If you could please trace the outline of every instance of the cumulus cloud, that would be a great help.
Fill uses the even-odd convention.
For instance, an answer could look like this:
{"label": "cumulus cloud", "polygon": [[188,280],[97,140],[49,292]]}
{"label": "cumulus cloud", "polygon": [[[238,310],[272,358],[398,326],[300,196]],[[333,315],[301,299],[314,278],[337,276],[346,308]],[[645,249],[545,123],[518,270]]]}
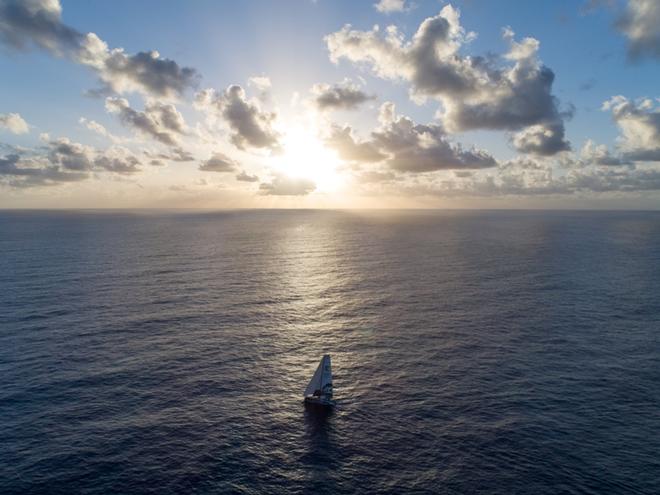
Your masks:
{"label": "cumulus cloud", "polygon": [[[477,77],[486,79],[478,79],[473,90],[466,93],[462,99],[457,95],[451,95],[441,100],[445,106],[444,120],[449,129],[457,131],[482,128],[513,130],[534,126],[542,126],[544,131],[551,129],[551,137],[540,138],[538,143],[551,141],[549,145],[539,144],[538,149],[561,151],[568,147],[568,143],[564,142],[564,126],[558,107],[557,99],[552,95],[553,71],[540,63],[536,55],[539,47],[538,41],[532,38],[525,38],[520,44],[514,40],[512,31],[505,29],[504,36],[510,43],[510,50],[504,57],[514,62],[513,66],[503,69],[477,68]],[[526,134],[539,136],[539,127]],[[472,65],[477,67],[482,63],[473,58]]]}
{"label": "cumulus cloud", "polygon": [[121,175],[131,175],[141,171],[141,161],[129,150],[123,147],[113,146],[104,150],[100,150],[72,141],[67,138],[61,138],[53,140],[48,140],[44,146],[33,149],[26,149],[20,153],[13,153],[0,159],[0,183],[13,187],[23,188],[54,185],[85,180],[96,172],[104,172]]}
{"label": "cumulus cloud", "polygon": [[122,48],[108,49],[106,45],[91,32],[85,39],[84,50],[78,61],[95,69],[99,77],[109,90],[119,93],[134,91],[153,97],[173,98],[182,94],[187,88],[196,86],[199,76],[194,69],[186,67],[180,67],[175,61],[162,58],[157,51],[139,52],[133,55],[127,55]]}
{"label": "cumulus cloud", "polygon": [[68,51],[75,51],[80,45],[83,35],[74,29],[63,24],[61,20],[62,9],[58,0],[1,0],[0,5],[0,41],[13,48],[26,51],[32,44],[61,56]]}
{"label": "cumulus cloud", "polygon": [[167,104],[156,101],[147,102],[144,112],[138,111],[132,108],[126,99],[117,97],[108,97],[105,104],[107,112],[118,115],[121,122],[145,135],[153,138],[160,142],[169,146],[178,146],[178,136],[186,134],[186,126],[183,117],[172,104]]}
{"label": "cumulus cloud", "polygon": [[[525,155],[501,162],[495,167],[472,170],[453,170],[451,176],[444,172],[425,176],[423,182],[408,174],[396,173],[380,168],[364,171],[357,169],[353,175],[365,193],[410,196],[473,197],[591,195],[614,193],[635,193],[660,190],[660,169],[649,164],[636,167],[633,163],[612,154],[604,147],[588,141],[578,157],[564,157],[559,161],[546,158],[531,158]],[[565,166],[559,166],[560,162],[566,162]]]}
{"label": "cumulus cloud", "polygon": [[384,78],[409,80],[412,84],[414,91],[420,95],[433,96],[449,93],[455,94],[470,93],[476,89],[479,67],[473,67],[472,59],[458,55],[459,48],[467,40],[467,35],[459,23],[459,12],[449,5],[443,8],[439,15],[424,20],[410,42],[405,42],[404,37],[395,26],[389,26],[383,34],[377,25],[370,31],[362,31],[352,30],[350,25],[344,26],[341,30],[326,37],[325,40],[333,63],[343,58],[358,64],[363,64],[371,68],[376,75]]}
{"label": "cumulus cloud", "polygon": [[373,141],[378,148],[389,155],[386,162],[392,169],[404,172],[424,172],[447,169],[475,169],[492,167],[497,165],[496,160],[485,151],[476,149],[464,150],[460,144],[454,144],[449,142],[442,127],[434,124],[417,124],[408,117],[396,115],[393,103],[388,102],[384,104],[381,110],[381,127],[372,133]]}
{"label": "cumulus cloud", "polygon": [[552,124],[540,124],[531,126],[515,134],[512,138],[512,142],[514,146],[519,152],[528,153],[545,156],[550,156],[562,151],[567,151],[571,149],[570,144],[564,137],[564,126],[558,123]]}
{"label": "cumulus cloud", "polygon": [[374,4],[374,8],[379,12],[387,14],[397,12],[403,12],[411,8],[406,5],[406,0],[379,0],[379,3]]}
{"label": "cumulus cloud", "polygon": [[103,151],[78,143],[73,142],[66,137],[50,141],[47,145],[47,158],[50,163],[63,169],[80,172],[102,170],[124,175],[130,175],[140,171],[141,162],[132,152],[125,148],[118,146],[111,147]]}
{"label": "cumulus cloud", "polygon": [[537,125],[552,129],[555,141],[551,144],[536,146],[540,150],[563,149],[563,122],[556,98],[552,95],[553,71],[541,63],[538,57],[539,42],[531,37],[516,42],[512,29],[506,28],[502,34],[509,44],[509,51],[500,58],[462,56],[459,49],[474,38],[474,33],[467,33],[460,23],[460,12],[450,5],[446,5],[438,15],[424,20],[411,40],[407,41],[394,25],[382,32],[378,26],[369,31],[354,30],[348,25],[325,38],[332,62],[345,59],[353,63],[370,68],[378,77],[409,81],[413,98],[418,101],[431,97],[441,102],[443,111],[440,115],[447,130],[454,132],[476,129],[496,129],[514,131]]}
{"label": "cumulus cloud", "polygon": [[329,136],[325,137],[325,143],[330,147],[336,150],[340,158],[349,162],[378,162],[384,160],[387,156],[376,148],[374,143],[367,141],[360,141],[354,137],[350,126],[339,126],[334,123],[331,127]]}
{"label": "cumulus cloud", "polygon": [[237,164],[234,160],[227,156],[219,152],[215,152],[209,159],[205,161],[199,166],[199,170],[205,171],[218,172],[234,172],[237,168]]}
{"label": "cumulus cloud", "polygon": [[603,110],[610,111],[614,120],[622,132],[619,144],[620,151],[624,159],[635,161],[660,161],[660,106],[657,102],[647,98],[634,102],[620,95],[611,98],[603,104]]}
{"label": "cumulus cloud", "polygon": [[326,140],[326,144],[336,149],[340,157],[347,161],[364,162],[376,162],[383,161],[389,168],[401,172],[418,173],[450,169],[474,169],[494,167],[498,162],[486,151],[475,149],[465,149],[459,144],[450,142],[441,126],[434,124],[418,124],[406,116],[397,115],[394,104],[386,101],[381,107],[379,119],[380,123],[379,127],[371,133],[371,138],[367,141],[360,141],[353,137],[351,128],[347,126],[343,127],[333,126],[330,136]]}
{"label": "cumulus cloud", "polygon": [[620,156],[613,155],[609,150],[606,145],[598,145],[592,140],[587,140],[580,152],[580,160],[582,164],[587,165],[610,166],[632,166],[633,162]]}
{"label": "cumulus cloud", "polygon": [[471,197],[534,196],[557,196],[614,193],[631,193],[660,190],[660,169],[639,169],[624,167],[590,167],[570,170],[561,174],[557,173],[550,164],[519,158],[501,164],[496,170],[473,173],[467,176],[444,177],[438,180],[412,183],[394,183],[385,189],[386,193],[414,196]]}
{"label": "cumulus cloud", "polygon": [[308,179],[300,178],[294,178],[283,175],[277,175],[269,182],[260,184],[259,188],[260,194],[266,195],[287,196],[301,196],[306,195],[312,192],[317,188],[314,182]]}
{"label": "cumulus cloud", "polygon": [[99,169],[121,175],[132,175],[141,171],[141,161],[129,151],[124,148],[116,147],[108,150],[104,153],[96,157],[93,164]]}
{"label": "cumulus cloud", "polygon": [[314,96],[314,101],[318,108],[322,110],[340,109],[349,110],[357,108],[359,105],[375,98],[374,96],[368,94],[361,90],[360,86],[345,80],[343,83],[333,85],[323,84],[315,84],[312,88],[312,93]]}
{"label": "cumulus cloud", "polygon": [[244,171],[241,171],[240,173],[236,175],[236,179],[237,181],[248,182],[258,182],[260,178],[256,175],[251,175]]}
{"label": "cumulus cloud", "polygon": [[247,148],[263,148],[273,150],[278,150],[280,146],[278,133],[274,130],[273,125],[276,119],[276,113],[262,110],[259,103],[256,99],[248,99],[243,88],[237,85],[231,85],[223,93],[219,94],[213,89],[207,89],[195,94],[195,107],[206,112],[214,118],[220,118],[227,123],[232,132],[230,140],[237,148],[243,150]]}
{"label": "cumulus cloud", "polygon": [[122,48],[110,49],[105,42],[93,33],[84,34],[61,22],[62,8],[59,0],[0,0],[0,42],[11,49],[28,50],[32,45],[46,50],[57,56],[64,56],[75,62],[92,68],[107,89],[114,92],[137,91],[147,95],[158,97],[175,97],[181,95],[187,87],[195,87],[199,76],[194,69],[180,66],[173,60],[161,58],[157,51],[140,52],[133,55],[126,54]]}
{"label": "cumulus cloud", "polygon": [[88,173],[84,172],[71,172],[63,170],[57,166],[44,166],[43,161],[39,162],[33,159],[23,159],[17,154],[12,154],[4,157],[0,157],[0,183],[12,187],[21,188],[53,185],[80,181],[88,178]]}
{"label": "cumulus cloud", "polygon": [[629,56],[634,60],[646,55],[660,59],[660,2],[657,0],[628,0],[626,11],[620,17],[617,22],[617,27],[629,40],[628,50]]}
{"label": "cumulus cloud", "polygon": [[79,171],[84,171],[91,170],[93,165],[93,151],[90,147],[77,143],[71,141],[67,138],[62,138],[49,142],[48,160],[53,164],[60,166],[65,169]]}
{"label": "cumulus cloud", "polygon": [[14,134],[24,134],[29,132],[29,127],[26,121],[17,113],[10,113],[8,114],[0,114],[0,130],[4,128],[5,129]]}

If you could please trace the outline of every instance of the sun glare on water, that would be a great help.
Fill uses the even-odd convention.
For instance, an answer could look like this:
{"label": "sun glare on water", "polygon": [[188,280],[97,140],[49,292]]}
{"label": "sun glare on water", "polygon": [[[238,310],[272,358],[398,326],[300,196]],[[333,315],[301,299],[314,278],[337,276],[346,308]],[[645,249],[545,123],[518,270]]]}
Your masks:
{"label": "sun glare on water", "polygon": [[342,184],[342,178],[338,169],[340,162],[335,152],[325,147],[313,129],[307,129],[301,126],[295,126],[287,129],[286,133],[283,139],[283,153],[272,157],[273,165],[275,169],[292,178],[301,178],[313,181],[316,185],[316,191],[329,192],[338,190]]}

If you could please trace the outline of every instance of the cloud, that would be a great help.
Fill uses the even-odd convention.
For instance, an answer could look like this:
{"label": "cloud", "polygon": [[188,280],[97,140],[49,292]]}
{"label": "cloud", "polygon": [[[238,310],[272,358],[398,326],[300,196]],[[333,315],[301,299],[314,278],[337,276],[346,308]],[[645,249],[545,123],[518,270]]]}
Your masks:
{"label": "cloud", "polygon": [[110,137],[109,131],[101,124],[93,120],[89,120],[84,117],[79,118],[79,123],[84,126],[91,131],[95,133],[104,137]]}
{"label": "cloud", "polygon": [[432,124],[416,124],[409,117],[395,115],[394,103],[384,103],[381,109],[381,127],[376,131],[372,132],[373,141],[378,148],[390,155],[386,162],[393,170],[405,172],[424,172],[448,169],[474,169],[494,167],[498,164],[495,159],[485,151],[476,149],[464,150],[460,144],[453,144],[447,141],[445,132],[440,126]]}
{"label": "cloud", "polygon": [[359,141],[353,137],[351,126],[345,126],[341,127],[335,124],[331,126],[329,137],[325,137],[325,143],[330,147],[336,150],[340,158],[346,161],[353,162],[378,162],[384,160],[387,156],[376,148],[375,144],[367,141]]}
{"label": "cloud", "polygon": [[354,63],[367,65],[379,77],[391,79],[402,79],[412,82],[413,92],[423,96],[438,96],[446,93],[457,94],[467,94],[476,90],[478,70],[470,59],[459,55],[458,50],[468,37],[459,23],[459,13],[450,5],[446,5],[438,15],[424,20],[410,42],[405,42],[404,37],[395,26],[389,26],[383,35],[377,25],[370,31],[354,31],[349,24],[337,32],[326,36],[325,40],[333,63],[344,58]]}
{"label": "cloud", "polygon": [[266,76],[253,76],[248,79],[248,86],[255,87],[258,91],[265,92],[271,88],[272,84],[270,78]]}
{"label": "cloud", "polygon": [[237,181],[248,182],[258,182],[260,178],[256,175],[251,175],[245,172],[246,171],[241,171],[240,173],[236,175],[236,179]]}
{"label": "cloud", "polygon": [[5,129],[14,134],[24,134],[29,132],[29,127],[26,121],[17,113],[10,113],[8,114],[0,114],[0,130],[4,128]]}
{"label": "cloud", "polygon": [[247,148],[263,148],[273,150],[280,150],[279,135],[272,127],[277,117],[275,113],[262,110],[259,103],[256,99],[248,99],[243,88],[237,85],[231,85],[221,94],[216,93],[214,89],[207,89],[195,94],[195,107],[206,112],[214,118],[220,118],[228,124],[232,132],[230,140],[237,148],[243,150]]}
{"label": "cloud", "polygon": [[220,172],[231,172],[235,171],[237,167],[237,163],[229,157],[219,152],[215,152],[209,159],[205,161],[199,166],[199,170],[205,171]]}
{"label": "cloud", "polygon": [[89,130],[101,136],[106,138],[115,143],[118,143],[126,140],[114,135],[110,132],[101,124],[94,120],[90,120],[84,117],[79,118],[79,123]]}
{"label": "cloud", "polygon": [[310,180],[302,178],[294,178],[282,175],[277,175],[269,183],[261,183],[259,187],[260,194],[265,195],[288,196],[301,196],[306,195],[312,192],[317,188],[314,182]]}
{"label": "cloud", "polygon": [[26,50],[33,44],[61,56],[68,51],[74,51],[79,48],[83,35],[74,29],[64,25],[61,21],[62,8],[58,0],[0,0],[0,41],[9,47],[21,50]]}
{"label": "cloud", "polygon": [[357,108],[361,104],[374,99],[375,97],[362,91],[359,86],[348,81],[342,83],[333,85],[323,84],[315,84],[312,88],[315,103],[319,109],[324,110],[340,109],[349,110]]}
{"label": "cloud", "polygon": [[37,46],[57,56],[64,56],[75,62],[93,69],[107,89],[116,92],[137,91],[149,96],[170,98],[179,96],[189,87],[195,87],[199,77],[194,69],[180,66],[173,60],[161,58],[157,51],[140,52],[133,55],[126,54],[122,48],[109,49],[106,43],[93,33],[84,34],[63,23],[61,18],[62,8],[58,0],[0,0],[0,42],[11,49],[26,50],[33,46]]}
{"label": "cloud", "polygon": [[0,183],[10,187],[21,188],[54,185],[80,181],[88,178],[87,172],[74,172],[64,171],[60,168],[56,166],[44,166],[32,159],[24,160],[17,154],[13,154],[0,158]]}
{"label": "cloud", "polygon": [[67,138],[61,138],[48,141],[44,146],[33,149],[23,150],[23,156],[17,153],[13,153],[0,159],[0,183],[13,187],[21,188],[47,186],[81,181],[90,178],[93,172],[105,172],[120,175],[132,175],[141,171],[141,162],[131,151],[125,148],[114,146],[104,150],[98,150],[82,144],[73,142]]}
{"label": "cloud", "polygon": [[406,5],[406,0],[379,0],[379,3],[374,4],[374,8],[379,12],[387,14],[397,12],[403,12],[409,9],[410,7]]}
{"label": "cloud", "polygon": [[629,39],[628,50],[629,56],[633,59],[638,59],[644,56],[648,56],[656,58],[660,58],[660,2],[657,0],[628,0],[627,8],[617,21],[617,28]]}
{"label": "cloud", "polygon": [[573,169],[563,174],[558,174],[550,164],[519,158],[501,164],[496,170],[473,173],[466,177],[446,177],[433,181],[391,184],[381,192],[411,196],[472,197],[535,196],[559,196],[616,193],[634,193],[660,190],[660,169],[611,168],[593,167],[581,169]]}
{"label": "cloud", "polygon": [[442,127],[434,124],[417,124],[410,118],[396,114],[394,103],[386,102],[381,107],[379,120],[381,125],[371,133],[371,139],[367,141],[358,141],[352,135],[350,127],[332,127],[330,137],[326,139],[326,143],[338,151],[340,157],[348,161],[363,162],[377,162],[382,161],[393,170],[401,172],[418,173],[451,169],[474,169],[494,167],[498,162],[486,151],[475,149],[465,149],[459,144],[449,142]]}
{"label": "cloud", "polygon": [[660,105],[650,99],[642,99],[637,102],[633,102],[621,95],[613,97],[604,103],[602,109],[611,112],[614,120],[621,130],[623,134],[619,141],[620,151],[624,159],[635,161],[660,161]]}
{"label": "cloud", "polygon": [[[502,32],[510,50],[500,58],[461,56],[460,49],[475,37],[474,33],[467,33],[460,23],[460,12],[450,5],[446,5],[438,15],[424,20],[410,41],[406,40],[394,25],[382,32],[377,25],[370,31],[357,31],[346,25],[339,31],[325,37],[332,61],[336,63],[343,59],[371,69],[373,73],[381,78],[408,81],[411,85],[411,96],[418,102],[430,97],[441,102],[443,110],[440,116],[446,129],[453,132],[475,129],[493,129],[515,131],[539,124],[553,129],[556,136],[563,135],[563,122],[556,98],[552,94],[554,72],[538,60],[539,42],[532,38],[525,38],[519,42],[515,40],[513,31],[508,28]],[[548,145],[538,148],[549,151],[552,147]],[[555,143],[554,149],[564,148]]]}
{"label": "cloud", "polygon": [[393,172],[389,171],[371,170],[364,171],[357,172],[356,178],[359,182],[364,184],[390,182],[396,180],[397,176]]}
{"label": "cloud", "polygon": [[580,159],[582,164],[587,165],[610,166],[632,166],[633,162],[620,156],[613,156],[605,145],[598,145],[592,140],[587,140],[580,152]]}
{"label": "cloud", "polygon": [[546,161],[541,161],[531,158],[519,156],[512,159],[500,163],[497,170],[502,171],[528,170],[539,171],[548,171],[550,169]]}
{"label": "cloud", "polygon": [[182,95],[186,89],[196,87],[199,77],[194,69],[186,67],[181,67],[173,60],[161,58],[157,51],[139,52],[133,55],[127,55],[121,48],[110,50],[91,32],[86,38],[85,53],[78,59],[81,63],[95,68],[100,79],[111,90],[118,93],[135,91],[151,97],[159,97],[172,98]]}
{"label": "cloud", "polygon": [[54,165],[58,165],[65,169],[79,171],[87,171],[92,169],[93,165],[93,160],[92,156],[93,152],[92,148],[78,143],[72,142],[67,138],[60,138],[48,144],[49,148],[48,157],[49,161]]}
{"label": "cloud", "polygon": [[112,148],[103,154],[97,157],[94,161],[94,165],[98,168],[108,172],[111,172],[122,175],[132,175],[141,171],[141,163],[137,157],[124,148]]}
{"label": "cloud", "polygon": [[[510,51],[504,57],[514,62],[513,66],[502,70],[478,67],[481,62],[472,61],[477,74],[484,78],[474,84],[462,99],[458,93],[441,99],[446,109],[442,119],[451,131],[456,131],[484,128],[489,129],[515,130],[538,125],[553,129],[553,136],[560,137],[556,142],[563,141],[564,130],[557,100],[552,94],[554,75],[552,70],[540,64],[536,56],[540,44],[532,38],[525,38],[520,44],[514,40],[512,31],[506,29],[504,36],[510,43]],[[566,149],[567,144],[554,146],[557,152]],[[530,131],[533,135],[538,132],[537,128]]]}
{"label": "cloud", "polygon": [[143,112],[138,111],[132,108],[126,99],[117,97],[108,97],[105,104],[106,110],[111,113],[118,115],[122,123],[137,130],[141,133],[169,146],[178,146],[178,136],[186,134],[186,127],[182,116],[173,105],[152,101],[147,103]]}
{"label": "cloud", "polygon": [[[145,151],[145,154],[158,160],[165,160],[177,162],[189,162],[195,160],[195,156],[188,151],[180,147],[174,147],[176,148],[171,148],[167,151],[163,151],[156,153]],[[161,165],[162,163],[156,164]]]}
{"label": "cloud", "polygon": [[126,148],[116,146],[110,147],[103,152],[82,144],[73,142],[67,138],[60,138],[50,141],[47,146],[47,157],[50,163],[63,169],[81,172],[97,170],[101,170],[124,175],[130,175],[141,171],[141,161]]}
{"label": "cloud", "polygon": [[548,194],[543,190],[548,190],[556,194],[574,194],[588,192],[600,193],[613,192],[628,192],[660,190],[660,171],[623,168],[611,168],[604,171],[592,170],[583,170],[573,171],[565,176],[559,177],[544,187],[539,188],[537,193]]}
{"label": "cloud", "polygon": [[512,142],[514,146],[519,152],[528,153],[544,156],[550,156],[562,151],[567,151],[571,149],[570,144],[564,137],[564,126],[557,123],[552,124],[540,124],[531,126],[519,132],[512,137]]}

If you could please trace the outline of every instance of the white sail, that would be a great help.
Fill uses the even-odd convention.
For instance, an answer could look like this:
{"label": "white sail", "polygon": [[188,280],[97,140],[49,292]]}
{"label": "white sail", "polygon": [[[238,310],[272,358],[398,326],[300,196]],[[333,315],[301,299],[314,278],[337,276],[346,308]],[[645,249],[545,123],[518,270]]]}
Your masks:
{"label": "white sail", "polygon": [[322,360],[323,366],[323,371],[321,383],[321,389],[324,395],[331,398],[333,394],[332,383],[332,376],[330,355],[325,355]]}
{"label": "white sail", "polygon": [[331,397],[333,393],[332,388],[332,377],[330,355],[324,355],[306,389],[304,393],[305,396],[317,395],[318,396],[323,395]]}

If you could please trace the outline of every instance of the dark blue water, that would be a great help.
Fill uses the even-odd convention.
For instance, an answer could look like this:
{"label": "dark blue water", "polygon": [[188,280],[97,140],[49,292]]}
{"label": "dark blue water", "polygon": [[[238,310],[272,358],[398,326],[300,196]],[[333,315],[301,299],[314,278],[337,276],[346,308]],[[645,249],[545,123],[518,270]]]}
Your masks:
{"label": "dark blue water", "polygon": [[[403,212],[237,211],[208,213],[156,212],[0,212],[0,494],[355,493],[660,494],[660,213],[629,212]],[[324,352],[332,354],[337,409],[326,417],[304,409],[301,393]]]}

